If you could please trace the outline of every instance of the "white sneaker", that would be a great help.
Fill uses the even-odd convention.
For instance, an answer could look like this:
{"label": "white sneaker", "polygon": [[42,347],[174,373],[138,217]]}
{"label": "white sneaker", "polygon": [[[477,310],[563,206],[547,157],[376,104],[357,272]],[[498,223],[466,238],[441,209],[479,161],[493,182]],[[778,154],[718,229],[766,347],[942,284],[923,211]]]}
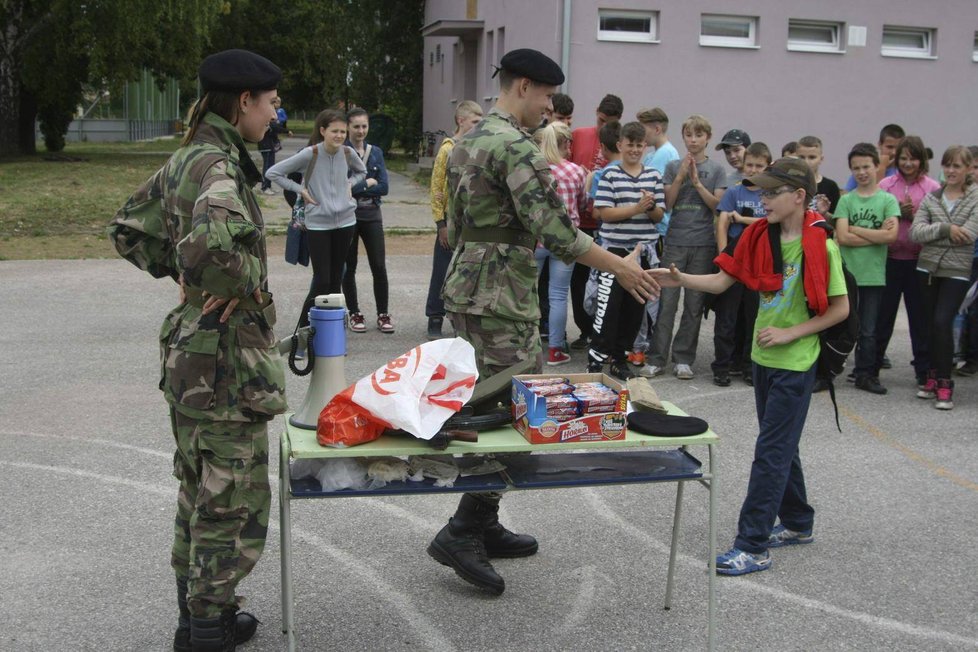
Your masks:
{"label": "white sneaker", "polygon": [[638,375],[646,378],[650,378],[661,375],[665,371],[663,367],[647,364],[645,364],[636,371]]}
{"label": "white sneaker", "polygon": [[695,375],[690,366],[686,364],[675,364],[675,374],[678,379],[684,380],[688,380],[693,379]]}

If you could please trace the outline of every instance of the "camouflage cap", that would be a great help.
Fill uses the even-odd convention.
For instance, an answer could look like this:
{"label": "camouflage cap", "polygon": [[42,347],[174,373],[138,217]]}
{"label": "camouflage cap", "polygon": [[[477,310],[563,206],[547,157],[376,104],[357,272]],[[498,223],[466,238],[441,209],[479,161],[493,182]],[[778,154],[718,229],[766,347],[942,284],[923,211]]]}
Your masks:
{"label": "camouflage cap", "polygon": [[810,195],[814,196],[817,190],[817,186],[813,172],[807,163],[800,159],[786,157],[776,161],[763,172],[745,179],[746,183],[765,189],[775,189],[786,185],[795,188],[802,188]]}
{"label": "camouflage cap", "polygon": [[238,49],[230,49],[211,55],[204,59],[198,72],[202,92],[219,91],[264,91],[276,89],[282,78],[282,72],[276,65],[267,59],[250,51]]}
{"label": "camouflage cap", "polygon": [[508,51],[501,59],[499,69],[505,70],[518,76],[527,78],[538,83],[558,86],[564,83],[565,77],[559,65],[541,52],[527,48]]}

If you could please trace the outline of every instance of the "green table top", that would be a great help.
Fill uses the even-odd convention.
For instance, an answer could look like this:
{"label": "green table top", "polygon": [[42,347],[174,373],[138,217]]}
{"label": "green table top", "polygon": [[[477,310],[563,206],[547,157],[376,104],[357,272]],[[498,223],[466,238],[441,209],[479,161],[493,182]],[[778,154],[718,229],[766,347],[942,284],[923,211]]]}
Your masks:
{"label": "green table top", "polygon": [[[632,448],[638,447],[675,448],[682,446],[710,445],[719,443],[719,437],[711,430],[695,436],[683,437],[660,437],[643,435],[630,430],[622,440],[544,444],[531,444],[513,427],[504,427],[479,433],[479,442],[453,442],[443,451],[434,450],[425,441],[404,436],[384,436],[372,442],[348,448],[334,448],[322,446],[316,441],[316,431],[297,428],[289,424],[287,414],[284,446],[288,445],[293,459],[398,456],[442,454],[534,452],[565,450]],[[687,416],[684,412],[671,403],[662,401],[669,414]]]}

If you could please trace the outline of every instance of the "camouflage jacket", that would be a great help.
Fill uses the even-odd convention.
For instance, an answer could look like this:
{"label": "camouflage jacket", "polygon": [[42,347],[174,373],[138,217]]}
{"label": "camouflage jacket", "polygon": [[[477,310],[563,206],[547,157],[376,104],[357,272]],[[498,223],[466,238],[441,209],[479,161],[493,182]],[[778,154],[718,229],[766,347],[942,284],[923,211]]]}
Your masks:
{"label": "camouflage jacket", "polygon": [[204,292],[222,297],[248,298],[256,289],[267,290],[267,267],[264,225],[253,189],[261,177],[236,129],[214,113],[204,115],[192,142],[176,151],[166,164],[129,198],[107,227],[109,236],[122,257],[156,277],[183,278],[191,299],[168,313],[160,333],[162,376],[160,386],[167,400],[179,411],[193,418],[221,421],[262,421],[286,410],[284,367],[276,348],[274,307],[269,294],[262,304],[236,310],[225,324],[219,323],[220,310],[202,317],[200,295]]}
{"label": "camouflage jacket", "polygon": [[556,191],[556,185],[547,162],[528,133],[520,128],[515,117],[494,107],[480,123],[456,144],[449,161],[448,180],[448,206],[449,238],[455,249],[444,286],[445,310],[459,313],[495,316],[520,321],[536,321],[540,316],[537,289],[537,271],[533,249],[523,246],[493,242],[463,242],[459,236],[463,227],[500,227],[529,233],[558,258],[569,263],[587,251],[592,243],[591,238],[576,229]]}

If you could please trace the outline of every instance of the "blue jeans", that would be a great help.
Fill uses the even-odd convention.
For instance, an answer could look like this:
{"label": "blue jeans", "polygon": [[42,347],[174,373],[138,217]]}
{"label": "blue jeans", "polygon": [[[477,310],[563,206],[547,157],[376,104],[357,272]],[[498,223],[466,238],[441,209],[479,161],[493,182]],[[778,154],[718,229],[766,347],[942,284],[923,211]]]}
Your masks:
{"label": "blue jeans", "polygon": [[534,251],[539,274],[549,259],[549,282],[548,286],[549,308],[549,348],[563,348],[566,342],[566,324],[568,309],[568,297],[574,264],[566,264],[555,257],[545,248],[539,247]]}
{"label": "blue jeans", "polygon": [[798,450],[800,438],[805,424],[815,379],[815,365],[805,372],[769,368],[755,363],[753,367],[754,389],[759,428],[746,498],[741,509],[735,547],[754,554],[764,552],[777,516],[788,530],[807,531],[813,527],[814,509],[808,504],[804,478]]}
{"label": "blue jeans", "polygon": [[857,378],[865,376],[878,377],[880,368],[877,363],[877,327],[883,295],[884,286],[859,286],[858,291],[858,303],[859,331],[855,355],[855,374]]}

